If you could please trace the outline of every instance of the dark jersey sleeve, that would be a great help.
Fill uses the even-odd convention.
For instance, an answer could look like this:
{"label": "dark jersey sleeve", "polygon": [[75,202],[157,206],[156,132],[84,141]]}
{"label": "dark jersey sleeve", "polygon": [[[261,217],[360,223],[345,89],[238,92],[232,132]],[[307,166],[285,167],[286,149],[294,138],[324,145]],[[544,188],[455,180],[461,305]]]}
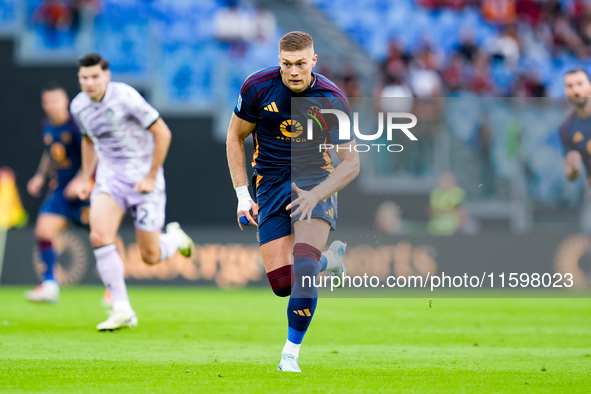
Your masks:
{"label": "dark jersey sleeve", "polygon": [[251,81],[250,77],[245,80],[242,86],[238,99],[237,103],[234,109],[234,113],[240,118],[248,122],[252,123],[256,123],[258,119],[258,111],[256,103],[256,86]]}
{"label": "dark jersey sleeve", "polygon": [[569,152],[577,149],[576,145],[574,144],[569,135],[569,127],[573,116],[569,116],[561,125],[559,129],[559,133],[565,156]]}

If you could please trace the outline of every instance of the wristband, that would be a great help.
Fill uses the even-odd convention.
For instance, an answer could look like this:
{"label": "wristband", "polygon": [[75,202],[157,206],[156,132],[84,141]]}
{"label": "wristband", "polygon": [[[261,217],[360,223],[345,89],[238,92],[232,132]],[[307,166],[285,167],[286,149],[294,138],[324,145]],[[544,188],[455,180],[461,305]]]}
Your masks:
{"label": "wristband", "polygon": [[240,186],[235,189],[236,193],[236,195],[239,201],[244,200],[252,200],[248,188],[248,186],[243,185],[245,186]]}

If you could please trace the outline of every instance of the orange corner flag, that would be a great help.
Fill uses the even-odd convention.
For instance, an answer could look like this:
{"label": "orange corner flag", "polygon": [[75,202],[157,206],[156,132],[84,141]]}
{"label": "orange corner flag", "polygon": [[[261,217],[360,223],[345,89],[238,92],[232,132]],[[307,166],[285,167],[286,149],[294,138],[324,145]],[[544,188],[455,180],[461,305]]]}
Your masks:
{"label": "orange corner flag", "polygon": [[13,171],[9,168],[3,166],[0,170],[0,231],[4,230],[5,231],[13,227],[22,227],[27,224],[28,216],[22,205],[15,182],[15,177]]}

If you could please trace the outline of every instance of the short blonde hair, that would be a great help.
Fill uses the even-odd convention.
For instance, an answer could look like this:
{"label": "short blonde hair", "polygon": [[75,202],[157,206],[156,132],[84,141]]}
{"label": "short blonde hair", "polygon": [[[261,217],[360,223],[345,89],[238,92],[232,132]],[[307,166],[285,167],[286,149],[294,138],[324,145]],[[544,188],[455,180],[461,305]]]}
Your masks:
{"label": "short blonde hair", "polygon": [[285,51],[289,52],[293,52],[309,48],[313,48],[313,41],[312,37],[308,34],[304,32],[300,31],[293,31],[284,35],[279,42],[279,52]]}

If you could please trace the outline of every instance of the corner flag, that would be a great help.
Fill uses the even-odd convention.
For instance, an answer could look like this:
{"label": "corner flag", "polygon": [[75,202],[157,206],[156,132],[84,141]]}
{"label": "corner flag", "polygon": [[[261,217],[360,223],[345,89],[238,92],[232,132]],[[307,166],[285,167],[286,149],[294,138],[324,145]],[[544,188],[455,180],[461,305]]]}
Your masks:
{"label": "corner flag", "polygon": [[5,248],[7,232],[10,228],[15,227],[21,228],[27,224],[28,216],[22,205],[16,186],[14,172],[9,168],[3,166],[0,170],[0,280],[1,278],[2,270]]}

